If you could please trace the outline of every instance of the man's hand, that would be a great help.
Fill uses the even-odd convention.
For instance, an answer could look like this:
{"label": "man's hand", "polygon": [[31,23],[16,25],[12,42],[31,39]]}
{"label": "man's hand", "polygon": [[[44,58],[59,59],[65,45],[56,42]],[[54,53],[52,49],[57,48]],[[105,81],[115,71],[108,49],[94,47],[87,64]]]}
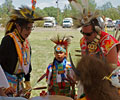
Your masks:
{"label": "man's hand", "polygon": [[4,93],[5,91],[5,94],[13,94],[17,91],[12,87],[8,87],[10,88],[5,89]]}

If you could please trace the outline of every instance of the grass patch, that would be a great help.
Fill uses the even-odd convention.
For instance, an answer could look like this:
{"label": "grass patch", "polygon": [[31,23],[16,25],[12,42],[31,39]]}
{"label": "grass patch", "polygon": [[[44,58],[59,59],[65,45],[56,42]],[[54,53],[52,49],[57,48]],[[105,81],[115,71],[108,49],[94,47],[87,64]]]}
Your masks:
{"label": "grass patch", "polygon": [[[50,37],[51,38],[57,35],[58,34],[63,36],[64,35],[71,35],[75,37],[72,40],[70,45],[69,46],[68,51],[70,51],[74,62],[76,65],[76,63],[79,58],[80,57],[76,57],[75,54],[79,54],[74,51],[79,49],[80,49],[79,42],[82,35],[80,33],[78,29],[70,29],[54,28],[35,28],[35,31],[34,29],[29,37],[29,39],[32,49],[32,65],[31,82],[32,86],[34,86],[34,85],[37,81],[41,75],[43,75],[46,71],[46,69],[49,63],[53,61],[54,55],[54,51],[53,47],[56,45],[54,43],[50,41]],[[39,96],[40,90],[35,90],[33,91],[32,92],[31,97]],[[44,79],[35,86],[37,87],[41,86],[45,86],[47,85],[45,81],[45,79]],[[4,35],[4,29],[0,28],[0,42],[1,40]],[[112,31],[108,31],[108,33],[112,34]]]}

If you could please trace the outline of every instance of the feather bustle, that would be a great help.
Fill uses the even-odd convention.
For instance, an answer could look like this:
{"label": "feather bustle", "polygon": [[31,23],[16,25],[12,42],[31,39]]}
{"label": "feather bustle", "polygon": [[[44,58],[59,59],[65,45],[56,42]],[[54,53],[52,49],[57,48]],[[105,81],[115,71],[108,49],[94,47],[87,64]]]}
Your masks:
{"label": "feather bustle", "polygon": [[98,11],[92,12],[88,11],[88,5],[89,7],[88,2],[88,0],[81,0],[81,5],[78,1],[77,3],[77,0],[69,0],[69,1],[73,7],[74,7],[77,12],[78,10],[78,14],[73,17],[74,23],[75,28],[78,28],[84,25],[88,25],[91,21],[92,20],[98,17],[99,16],[99,12]]}
{"label": "feather bustle", "polygon": [[81,5],[76,1],[71,1],[71,4],[77,11],[78,9],[79,13],[83,13],[83,9]]}
{"label": "feather bustle", "polygon": [[81,2],[84,7],[84,8],[88,10],[88,0],[81,0]]}
{"label": "feather bustle", "polygon": [[73,36],[65,36],[60,39],[59,35],[56,36],[58,37],[56,37],[49,39],[57,45],[64,45],[65,47],[69,47],[68,46],[71,42],[71,38],[73,38]]}

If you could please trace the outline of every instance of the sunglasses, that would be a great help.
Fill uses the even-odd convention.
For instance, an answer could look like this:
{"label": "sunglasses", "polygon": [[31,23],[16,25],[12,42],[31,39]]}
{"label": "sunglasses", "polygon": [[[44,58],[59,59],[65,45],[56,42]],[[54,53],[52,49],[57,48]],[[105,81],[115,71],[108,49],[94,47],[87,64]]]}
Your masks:
{"label": "sunglasses", "polygon": [[93,31],[88,33],[86,33],[81,30],[81,32],[80,30],[81,34],[88,36],[91,36],[94,32]]}

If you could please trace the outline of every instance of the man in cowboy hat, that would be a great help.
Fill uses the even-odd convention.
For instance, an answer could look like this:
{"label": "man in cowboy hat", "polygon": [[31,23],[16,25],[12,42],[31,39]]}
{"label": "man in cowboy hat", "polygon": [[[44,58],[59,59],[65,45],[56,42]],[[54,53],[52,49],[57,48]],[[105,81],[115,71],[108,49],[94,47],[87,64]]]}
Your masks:
{"label": "man in cowboy hat", "polygon": [[25,82],[24,80],[25,86],[25,90],[27,90],[31,88],[30,81],[30,73],[32,68],[31,65],[31,48],[28,39],[27,39],[30,34],[32,30],[34,21],[38,20],[42,20],[42,18],[37,16],[31,9],[25,6],[22,6],[22,7],[17,10],[18,9],[14,9],[12,13],[11,14],[10,19],[7,24],[6,26],[5,35],[2,40],[0,48],[0,63],[4,71],[10,85],[11,89],[12,90],[8,90],[12,93],[7,95],[19,94],[20,90],[23,90],[23,78],[25,78]]}

